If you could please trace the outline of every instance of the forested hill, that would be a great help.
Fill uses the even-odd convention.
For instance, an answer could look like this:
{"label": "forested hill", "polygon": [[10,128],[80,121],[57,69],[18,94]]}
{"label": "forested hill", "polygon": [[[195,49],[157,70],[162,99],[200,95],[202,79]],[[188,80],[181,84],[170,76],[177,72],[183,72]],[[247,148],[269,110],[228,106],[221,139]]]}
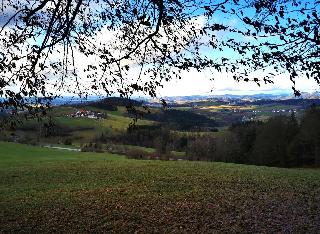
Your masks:
{"label": "forested hill", "polygon": [[159,122],[171,124],[176,126],[182,130],[190,130],[191,128],[198,127],[208,127],[212,128],[216,126],[216,124],[215,120],[209,118],[203,115],[197,114],[190,111],[186,111],[171,109],[167,109],[169,110],[164,110],[159,113],[154,113],[148,114],[143,117],[146,119],[151,120]]}
{"label": "forested hill", "polygon": [[74,105],[77,106],[92,106],[100,109],[113,111],[116,110],[117,110],[117,106],[141,106],[143,102],[131,99],[115,97],[109,97],[104,99],[92,102],[87,102],[89,103]]}

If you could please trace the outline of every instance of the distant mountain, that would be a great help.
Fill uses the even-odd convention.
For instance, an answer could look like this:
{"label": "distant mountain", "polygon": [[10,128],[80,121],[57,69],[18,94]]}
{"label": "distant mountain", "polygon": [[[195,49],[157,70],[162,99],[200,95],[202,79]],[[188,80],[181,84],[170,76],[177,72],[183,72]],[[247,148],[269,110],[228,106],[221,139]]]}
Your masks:
{"label": "distant mountain", "polygon": [[109,97],[107,98],[93,102],[96,104],[112,105],[117,106],[130,106],[128,105],[140,106],[142,105],[142,101],[139,101],[131,99],[126,98],[114,97]]}
{"label": "distant mountain", "polygon": [[56,99],[52,100],[51,104],[54,105],[58,106],[63,105],[71,105],[75,104],[84,103],[95,101],[101,99],[101,97],[97,96],[88,96],[87,98],[81,97],[65,96],[61,96],[63,97],[54,98]]}
{"label": "distant mountain", "polygon": [[116,97],[109,97],[93,96],[89,96],[86,98],[74,97],[64,96],[54,99],[52,102],[53,105],[72,105],[83,104],[88,105],[86,104],[103,103],[107,105],[125,106],[131,104],[138,106],[142,104],[142,101],[134,100],[136,99],[131,99]]}
{"label": "distant mountain", "polygon": [[[195,102],[204,101],[223,101],[227,102],[234,101],[243,101],[254,102],[258,100],[277,100],[300,99],[320,99],[320,92],[306,93],[308,92],[302,92],[301,96],[297,97],[292,94],[286,94],[282,93],[278,94],[270,94],[264,93],[249,95],[237,95],[233,94],[215,95],[202,95],[180,96],[174,96],[162,97],[169,104],[179,104]],[[57,98],[52,101],[52,105],[72,105],[76,104],[99,103],[104,105],[125,106],[131,103],[136,106],[140,106],[144,103],[149,103],[150,105],[154,105],[161,106],[161,101],[157,99],[153,99],[145,97],[143,98],[136,98],[128,99],[116,97],[109,97],[107,98],[99,96],[89,96],[85,98],[65,96]]]}
{"label": "distant mountain", "polygon": [[293,95],[289,95],[285,98],[288,99],[320,99],[320,92],[316,91],[316,92],[309,93],[307,92],[303,92],[302,91],[301,96],[297,97]]}
{"label": "distant mountain", "polygon": [[125,98],[113,97],[104,98],[104,99],[88,102],[75,104],[75,106],[81,107],[88,106],[92,106],[100,109],[112,111],[116,111],[119,109],[116,107],[120,106],[124,106],[129,107],[133,105],[134,106],[141,106],[142,104],[142,102]]}
{"label": "distant mountain", "polygon": [[[264,93],[248,95],[237,95],[233,94],[215,95],[200,95],[184,96],[168,97],[164,97],[165,100],[169,103],[176,103],[181,104],[191,102],[197,102],[201,101],[210,100],[217,101],[215,100],[224,101],[251,101],[253,102],[259,100],[278,100],[299,99],[320,99],[320,92],[307,93],[305,92],[299,97],[297,97],[293,95],[289,94],[282,93],[278,94],[268,94]],[[151,100],[150,98],[149,102],[153,103],[158,101]]]}

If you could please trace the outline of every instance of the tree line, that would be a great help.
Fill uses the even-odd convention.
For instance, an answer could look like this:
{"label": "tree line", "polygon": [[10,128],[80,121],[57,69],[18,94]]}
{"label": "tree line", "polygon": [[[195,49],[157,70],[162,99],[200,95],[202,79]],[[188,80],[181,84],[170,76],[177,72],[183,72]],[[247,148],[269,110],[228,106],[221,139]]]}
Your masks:
{"label": "tree line", "polygon": [[311,106],[298,121],[293,112],[291,116],[280,116],[272,117],[265,122],[259,121],[233,124],[227,131],[216,133],[208,132],[206,133],[194,132],[187,134],[177,131],[173,131],[163,125],[151,126],[137,126],[133,129],[129,129],[126,134],[106,137],[102,136],[96,139],[101,142],[110,142],[136,145],[155,148],[159,155],[167,155],[174,151],[180,151],[185,152],[184,160],[197,160],[214,161],[282,167],[294,167],[312,165],[320,166],[320,109],[315,106]]}
{"label": "tree line", "polygon": [[[286,167],[294,167],[308,165],[320,165],[320,109],[313,105],[303,116],[299,122],[293,113],[291,116],[279,116],[273,117],[265,122],[253,122],[234,124],[230,127],[229,132],[222,137],[210,139],[207,137],[200,138],[193,140],[193,143],[188,143],[187,154],[199,157],[204,154],[206,160],[216,161],[220,161],[249,164]],[[207,153],[201,153],[205,148]]]}
{"label": "tree line", "polygon": [[[156,149],[156,153],[151,155],[146,152],[133,152],[139,158],[159,158],[168,159],[173,158],[177,159],[173,152],[179,152],[178,158],[189,160],[218,161],[223,162],[249,164],[270,166],[287,167],[295,167],[312,165],[320,166],[320,108],[313,104],[298,120],[293,112],[290,116],[278,116],[272,117],[265,122],[258,121],[232,124],[228,130],[216,132],[209,131],[205,132],[193,131],[182,131],[180,127],[173,128],[173,123],[169,124],[162,122],[156,125],[140,126],[142,125],[133,125],[129,127],[125,133],[111,134],[107,132],[100,134],[90,143],[86,145],[85,150],[104,151],[103,147],[107,145],[112,146],[112,152],[117,152],[123,154],[127,154],[127,149],[123,149],[119,150],[119,145],[134,145]],[[59,137],[63,140],[64,144],[72,144],[71,139],[68,133],[71,129],[65,127],[53,122],[49,120],[41,125],[34,124],[17,126],[17,130],[25,132],[25,143],[30,143],[40,138]],[[37,139],[33,139],[33,135],[28,133],[37,131]],[[83,127],[73,127],[71,130],[84,130]],[[1,136],[1,140],[6,140],[5,136]]]}

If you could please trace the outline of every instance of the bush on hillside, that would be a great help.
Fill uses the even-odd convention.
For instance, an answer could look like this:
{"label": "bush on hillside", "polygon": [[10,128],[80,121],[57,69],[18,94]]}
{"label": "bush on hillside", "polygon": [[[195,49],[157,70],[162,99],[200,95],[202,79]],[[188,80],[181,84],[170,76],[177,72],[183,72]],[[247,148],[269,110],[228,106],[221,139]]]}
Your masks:
{"label": "bush on hillside", "polygon": [[131,149],[126,152],[126,156],[131,159],[150,159],[150,154],[148,152],[138,149]]}
{"label": "bush on hillside", "polygon": [[98,143],[90,143],[88,144],[84,144],[81,148],[81,152],[92,152],[103,153],[104,151],[102,145]]}

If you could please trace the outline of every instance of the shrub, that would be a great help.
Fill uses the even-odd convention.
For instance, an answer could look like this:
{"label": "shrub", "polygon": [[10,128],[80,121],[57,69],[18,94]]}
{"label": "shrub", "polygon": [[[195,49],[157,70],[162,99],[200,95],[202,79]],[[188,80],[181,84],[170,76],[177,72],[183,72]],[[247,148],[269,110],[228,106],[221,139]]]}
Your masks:
{"label": "shrub", "polygon": [[90,144],[86,144],[81,147],[81,152],[95,152],[100,153],[104,152],[102,145],[98,143],[88,143]]}
{"label": "shrub", "polygon": [[148,152],[138,149],[131,149],[127,151],[126,154],[127,157],[133,159],[150,159],[150,154]]}
{"label": "shrub", "polygon": [[66,138],[63,142],[64,145],[72,145],[72,140],[70,138]]}

